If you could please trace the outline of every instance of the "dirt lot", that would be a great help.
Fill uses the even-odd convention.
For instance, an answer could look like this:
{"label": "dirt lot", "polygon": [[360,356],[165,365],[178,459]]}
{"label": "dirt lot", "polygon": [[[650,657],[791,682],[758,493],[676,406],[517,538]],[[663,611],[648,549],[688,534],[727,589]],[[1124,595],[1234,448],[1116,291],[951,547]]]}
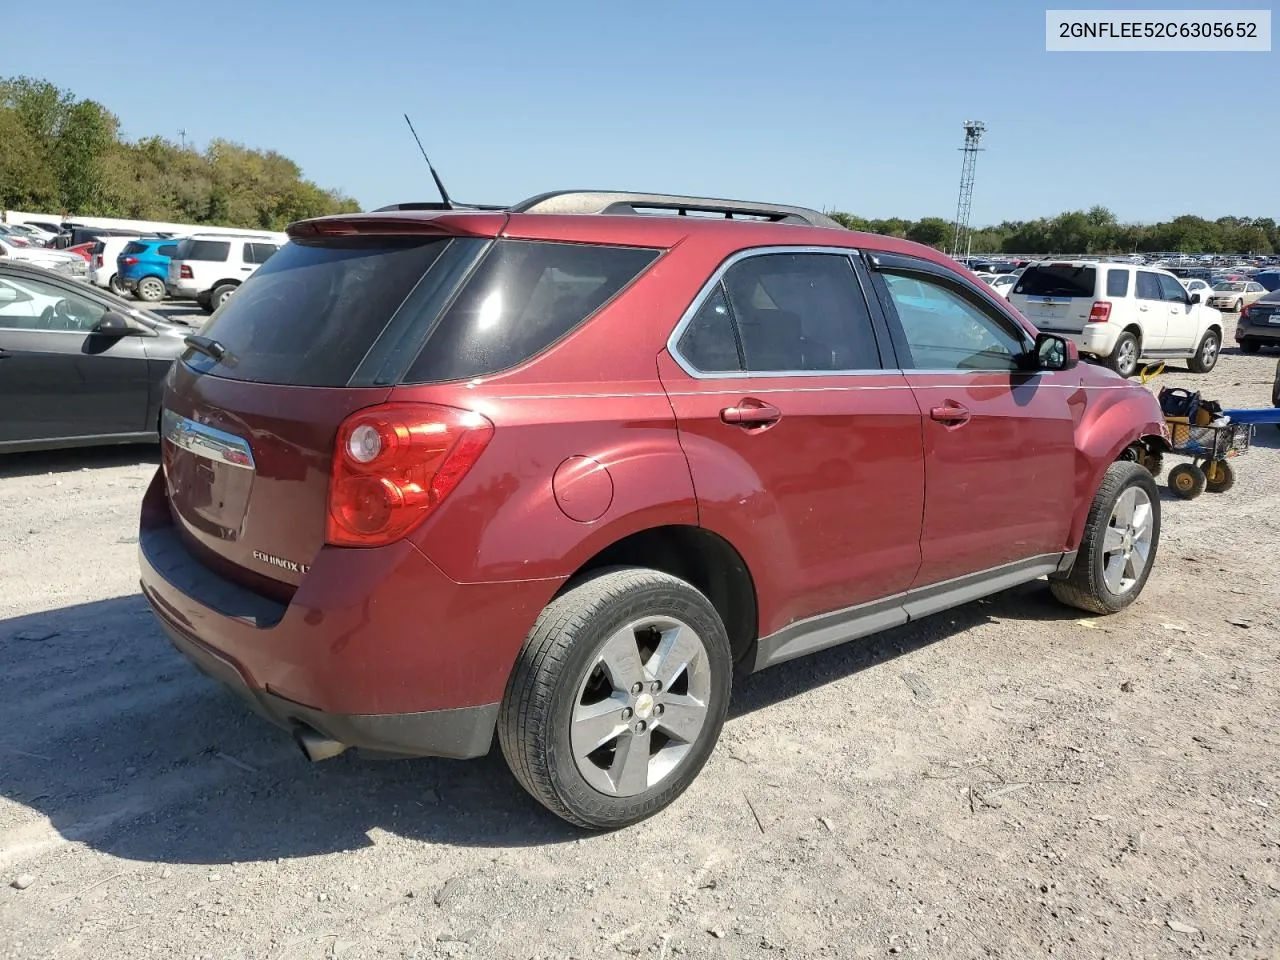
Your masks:
{"label": "dirt lot", "polygon": [[[610,957],[1249,957],[1280,957],[1280,671],[1280,431],[1264,427],[1230,494],[1164,503],[1164,537],[1155,574],[1139,604],[1114,619],[1084,619],[1055,605],[1042,583],[758,675],[739,687],[721,745],[690,793],[667,812],[636,828],[608,836],[580,836],[525,798],[496,755],[474,763],[376,763],[348,755],[310,767],[290,743],[189,667],[164,641],[135,589],[135,509],[156,462],[148,449],[6,458],[0,468],[0,958]],[[1173,369],[1164,378],[1241,406],[1267,406],[1275,356],[1243,357],[1231,347],[1208,379]]]}

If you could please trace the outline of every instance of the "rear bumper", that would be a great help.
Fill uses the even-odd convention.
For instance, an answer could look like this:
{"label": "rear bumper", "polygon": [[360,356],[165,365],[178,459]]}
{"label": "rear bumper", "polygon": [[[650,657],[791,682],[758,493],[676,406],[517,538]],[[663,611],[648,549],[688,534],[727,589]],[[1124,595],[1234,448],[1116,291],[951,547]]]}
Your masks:
{"label": "rear bumper", "polygon": [[1257,326],[1237,324],[1235,331],[1235,340],[1240,342],[1246,339],[1271,344],[1280,343],[1280,325]]}
{"label": "rear bumper", "polygon": [[1100,323],[1086,326],[1085,330],[1078,332],[1063,332],[1051,331],[1074,343],[1080,353],[1101,357],[1109,357],[1113,351],[1121,330],[1108,323]]}
{"label": "rear bumper", "polygon": [[167,291],[170,296],[187,299],[195,299],[201,292],[197,284],[192,280],[181,280],[175,281],[171,279],[166,279],[165,282]]}
{"label": "rear bumper", "polygon": [[170,518],[163,476],[159,469],[144,499],[139,540],[140,587],[172,643],[203,670],[240,694],[260,713],[283,727],[309,727],[339,742],[390,755],[466,757],[487,753],[509,673],[533,621],[559,585],[551,580],[461,584],[450,579],[408,541],[373,549],[322,548],[290,601],[282,603],[245,588],[208,568],[190,552]]}

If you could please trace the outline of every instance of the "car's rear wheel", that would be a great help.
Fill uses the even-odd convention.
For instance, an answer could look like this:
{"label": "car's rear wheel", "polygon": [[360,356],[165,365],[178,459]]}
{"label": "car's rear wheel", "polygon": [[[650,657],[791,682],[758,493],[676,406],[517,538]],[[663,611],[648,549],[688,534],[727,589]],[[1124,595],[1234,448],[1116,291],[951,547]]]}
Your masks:
{"label": "car's rear wheel", "polygon": [[1246,354],[1257,354],[1261,348],[1261,343],[1255,339],[1246,338],[1240,341],[1239,346],[1242,352]]}
{"label": "car's rear wheel", "polygon": [[1243,299],[1238,299],[1235,304],[1233,312],[1238,314],[1242,312],[1243,308]]}
{"label": "car's rear wheel", "polygon": [[210,294],[207,309],[211,312],[215,311],[228,299],[235,293],[237,287],[233,284],[223,284],[213,289]]}
{"label": "car's rear wheel", "polygon": [[1195,354],[1189,361],[1188,366],[1191,371],[1197,373],[1208,373],[1215,367],[1220,353],[1221,337],[1215,330],[1208,330],[1204,335]]}
{"label": "car's rear wheel", "polygon": [[109,290],[116,295],[122,297],[126,295],[128,291],[126,286],[120,279],[118,275],[112,275],[109,281],[108,286]]}
{"label": "car's rear wheel", "polygon": [[1156,559],[1160,532],[1160,501],[1157,487],[1150,473],[1139,464],[1131,461],[1118,461],[1109,467],[1091,505],[1079,550],[1071,570],[1065,577],[1051,579],[1050,584],[1054,596],[1063,603],[1097,614],[1110,614],[1124,609],[1140,595]]}
{"label": "car's rear wheel", "polygon": [[728,637],[718,613],[702,593],[678,578],[649,569],[626,568],[604,571],[566,591],[545,608],[526,641],[509,680],[497,724],[500,746],[517,780],[538,801],[568,822],[594,829],[613,829],[633,824],[661,810],[685,790],[705,764],[721,731],[729,698],[732,664]]}
{"label": "car's rear wheel", "polygon": [[1138,340],[1132,332],[1126,331],[1120,334],[1107,361],[1107,366],[1126,379],[1134,375],[1137,369],[1140,352]]}
{"label": "car's rear wheel", "polygon": [[149,302],[156,302],[164,298],[166,285],[157,278],[153,277],[145,277],[137,283],[137,293],[140,299]]}

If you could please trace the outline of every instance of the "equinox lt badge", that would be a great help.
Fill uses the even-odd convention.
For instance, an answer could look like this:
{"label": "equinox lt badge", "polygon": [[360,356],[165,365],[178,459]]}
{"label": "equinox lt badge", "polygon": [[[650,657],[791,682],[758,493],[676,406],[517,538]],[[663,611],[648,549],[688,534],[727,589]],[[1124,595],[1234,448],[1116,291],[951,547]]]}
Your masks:
{"label": "equinox lt badge", "polygon": [[309,573],[309,565],[300,563],[268,554],[255,549],[251,552],[254,559],[267,564],[279,567],[283,569],[304,574]]}

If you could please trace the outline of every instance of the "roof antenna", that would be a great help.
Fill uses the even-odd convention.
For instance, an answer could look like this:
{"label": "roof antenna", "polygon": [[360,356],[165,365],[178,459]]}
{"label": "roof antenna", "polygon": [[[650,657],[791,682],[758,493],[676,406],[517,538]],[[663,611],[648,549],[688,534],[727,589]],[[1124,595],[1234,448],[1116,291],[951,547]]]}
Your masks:
{"label": "roof antenna", "polygon": [[406,112],[404,118],[420,149],[439,192],[445,208],[451,210],[455,209],[454,205],[445,188],[439,176],[431,162],[413,125]]}

